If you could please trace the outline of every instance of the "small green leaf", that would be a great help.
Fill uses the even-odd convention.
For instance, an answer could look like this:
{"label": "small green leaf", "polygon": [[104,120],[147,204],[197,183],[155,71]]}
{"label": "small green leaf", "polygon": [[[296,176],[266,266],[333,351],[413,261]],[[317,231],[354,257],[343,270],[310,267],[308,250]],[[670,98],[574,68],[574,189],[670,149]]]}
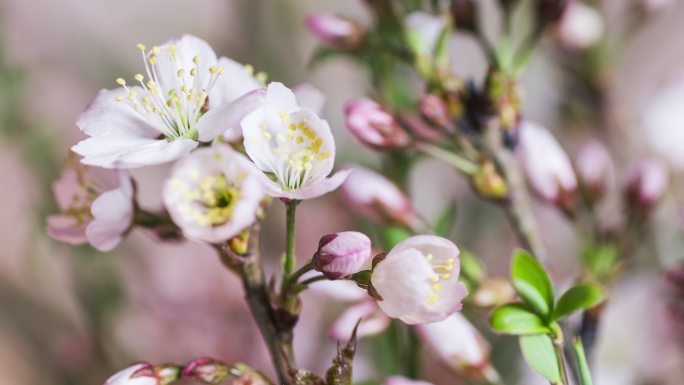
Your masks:
{"label": "small green leaf", "polygon": [[574,339],[572,344],[575,355],[579,373],[579,379],[580,385],[593,385],[593,382],[591,376],[584,349],[581,340],[576,338]]}
{"label": "small green leaf", "polygon": [[479,258],[475,256],[472,252],[466,250],[462,250],[459,257],[461,264],[461,274],[475,282],[480,281],[486,274],[486,267],[480,262]]}
{"label": "small green leaf", "polygon": [[541,264],[530,254],[523,250],[517,250],[514,254],[512,264],[511,273],[514,287],[522,299],[529,304],[536,313],[546,319],[550,316],[553,310],[553,289],[549,277]]}
{"label": "small green leaf", "polygon": [[521,350],[528,364],[539,374],[553,384],[561,383],[561,376],[559,364],[551,339],[548,335],[537,335],[521,336],[519,341]]}
{"label": "small green leaf", "polygon": [[575,286],[571,288],[562,295],[558,301],[553,316],[554,319],[558,319],[566,316],[580,309],[587,309],[592,307],[604,300],[605,296],[605,292],[603,288],[597,284],[587,283],[583,283]]}
{"label": "small green leaf", "polygon": [[434,231],[435,235],[444,237],[448,237],[452,230],[455,223],[456,212],[457,212],[455,203],[451,203],[440,213],[435,222],[434,227]]}
{"label": "small green leaf", "polygon": [[541,334],[550,332],[550,330],[539,316],[526,308],[523,304],[507,304],[496,309],[491,316],[490,321],[492,329],[498,332],[507,334],[520,335]]}
{"label": "small green leaf", "polygon": [[382,238],[384,242],[384,246],[388,249],[390,249],[400,242],[406,239],[412,235],[409,231],[402,227],[396,226],[389,226],[384,229],[382,233]]}

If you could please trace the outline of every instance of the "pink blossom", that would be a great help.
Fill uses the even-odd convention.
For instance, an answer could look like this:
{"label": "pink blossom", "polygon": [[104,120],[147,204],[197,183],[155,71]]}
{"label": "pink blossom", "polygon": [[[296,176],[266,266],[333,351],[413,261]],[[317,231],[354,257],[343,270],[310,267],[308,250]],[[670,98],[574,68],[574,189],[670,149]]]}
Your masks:
{"label": "pink blossom", "polygon": [[574,163],[578,178],[587,194],[591,199],[600,199],[607,191],[609,182],[613,172],[613,165],[612,160],[605,146],[596,140],[592,140],[585,143],[580,147],[575,155]]}
{"label": "pink blossom", "polygon": [[128,367],[113,375],[109,379],[105,381],[104,385],[161,385],[161,381],[155,372],[153,366],[148,363],[138,363]]}
{"label": "pink blossom", "polygon": [[462,306],[461,301],[468,293],[464,284],[458,281],[460,270],[459,250],[451,241],[437,236],[427,235],[420,235],[408,238],[397,245],[374,267],[371,276],[371,283],[375,291],[382,299],[378,301],[378,305],[388,316],[399,319],[408,324],[417,324],[440,321],[460,310]]}
{"label": "pink blossom", "polygon": [[668,169],[662,162],[654,158],[645,158],[632,165],[625,186],[625,191],[628,202],[632,207],[641,210],[648,210],[654,206],[663,196],[667,188],[669,180]]}
{"label": "pink blossom", "polygon": [[299,105],[293,92],[280,83],[271,83],[267,89],[264,105],[250,114],[241,121],[246,152],[260,170],[271,175],[272,179],[261,173],[260,178],[267,194],[275,197],[289,199],[310,199],[327,193],[337,188],[346,178],[350,171],[346,169],[328,177],[333,167],[335,156],[335,143],[328,123],[310,110]]}
{"label": "pink blossom", "polygon": [[312,261],[316,270],[322,272],[327,278],[332,280],[349,276],[360,271],[369,261],[371,254],[371,241],[365,234],[353,231],[346,231],[324,236],[320,240],[318,250],[314,256]]}
{"label": "pink blossom", "polygon": [[441,321],[417,325],[415,329],[423,342],[437,358],[457,371],[482,367],[488,364],[490,347],[486,340],[476,328],[460,313],[456,313]]}
{"label": "pink blossom", "polygon": [[520,139],[518,147],[518,154],[528,179],[534,190],[540,197],[549,202],[556,204],[566,204],[568,199],[572,199],[577,187],[577,181],[570,161],[563,149],[550,132],[545,128],[525,120],[520,126]]}
{"label": "pink blossom", "polygon": [[567,6],[559,23],[557,32],[560,40],[566,47],[574,49],[585,49],[597,44],[599,40],[603,37],[605,28],[603,19],[600,13],[593,7],[578,1],[571,1]]}
{"label": "pink blossom", "polygon": [[357,323],[360,321],[357,331],[357,338],[375,335],[387,329],[391,321],[389,317],[383,313],[373,300],[367,299],[355,304],[350,305],[336,320],[332,326],[330,332],[330,337],[335,340],[340,341],[345,341],[350,338]]}
{"label": "pink blossom", "polygon": [[186,35],[147,50],[143,44],[138,45],[145,63],[145,75],[137,73],[134,77],[138,85],[128,85],[124,79],[116,79],[121,88],[100,91],[95,99],[78,118],[77,126],[90,137],[74,146],[73,150],[84,157],[82,163],[109,168],[132,168],[173,161],[187,154],[197,146],[199,141],[207,142],[229,130],[234,129],[242,117],[259,106],[263,100],[263,92],[249,74],[236,63],[226,58],[217,59],[216,54],[206,42],[193,36]]}
{"label": "pink blossom", "polygon": [[68,163],[61,177],[53,185],[53,192],[61,213],[47,217],[48,234],[54,238],[72,244],[82,244],[87,242],[100,251],[110,251],[118,245],[132,225],[134,212],[133,193],[133,184],[127,173],[86,166],[79,163],[74,157]]}
{"label": "pink blossom", "polygon": [[350,20],[328,13],[316,13],[307,17],[306,21],[306,25],[311,33],[322,42],[344,49],[354,49],[360,44],[363,32],[358,24]]}
{"label": "pink blossom", "polygon": [[264,195],[258,177],[260,173],[248,159],[224,144],[216,144],[212,147],[199,149],[177,163],[165,185],[163,195],[164,203],[173,220],[182,230],[186,237],[213,243],[223,242],[234,237],[256,221],[260,202]]}
{"label": "pink blossom", "polygon": [[346,126],[359,142],[374,149],[381,150],[404,147],[410,144],[410,138],[398,123],[392,114],[376,102],[366,98],[362,98],[351,101],[347,104],[345,110]]}

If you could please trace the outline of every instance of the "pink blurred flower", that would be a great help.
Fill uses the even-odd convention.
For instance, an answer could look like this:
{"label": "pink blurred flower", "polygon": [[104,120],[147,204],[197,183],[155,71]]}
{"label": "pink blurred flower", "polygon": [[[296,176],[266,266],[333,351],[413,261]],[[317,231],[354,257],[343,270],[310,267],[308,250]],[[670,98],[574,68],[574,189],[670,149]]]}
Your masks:
{"label": "pink blurred flower", "polygon": [[79,163],[75,157],[70,159],[61,177],[53,185],[53,193],[62,214],[48,216],[47,221],[47,230],[49,235],[58,240],[73,244],[81,244],[88,242],[99,251],[109,251],[118,245],[131,226],[133,221],[134,210],[132,181],[127,173],[86,166]]}
{"label": "pink blurred flower", "polygon": [[379,223],[394,222],[406,225],[410,225],[416,221],[416,215],[407,196],[393,183],[383,176],[368,169],[355,167],[345,182],[341,186],[341,195],[345,203],[351,207],[357,213]]}
{"label": "pink blurred flower", "polygon": [[207,384],[219,384],[230,375],[230,368],[225,364],[212,358],[202,357],[193,360],[184,367],[182,371],[182,376],[192,378]]}
{"label": "pink blurred flower", "polygon": [[177,163],[165,185],[163,195],[164,203],[173,220],[188,238],[214,243],[223,242],[237,235],[256,221],[260,202],[263,197],[263,193],[259,179],[260,174],[248,159],[225,144],[217,144],[211,147],[199,149]]}
{"label": "pink blurred flower", "polygon": [[609,182],[613,171],[613,163],[609,153],[603,144],[596,140],[592,140],[583,144],[575,154],[574,163],[578,178],[587,196],[593,200],[597,200],[604,196],[609,186]]}
{"label": "pink blurred flower", "polygon": [[384,385],[432,385],[432,383],[420,380],[416,380],[407,378],[402,376],[392,376],[385,379]]}
{"label": "pink blurred flower", "polygon": [[518,154],[528,179],[534,190],[540,197],[551,203],[562,205],[569,204],[568,200],[573,200],[577,186],[577,182],[572,165],[565,152],[550,132],[545,128],[525,120],[520,127],[520,138],[518,146]]}
{"label": "pink blurred flower", "polygon": [[404,130],[399,125],[392,114],[376,102],[367,98],[362,98],[351,101],[346,105],[345,110],[346,126],[359,142],[365,145],[378,150],[382,150],[405,147],[411,142],[410,138]]}
{"label": "pink blurred flower", "polygon": [[161,385],[160,379],[155,372],[153,366],[148,363],[137,363],[115,374],[105,381],[104,385]]}
{"label": "pink blurred flower", "polygon": [[430,349],[435,356],[456,371],[478,368],[488,366],[490,345],[477,329],[460,313],[456,313],[441,321],[417,325],[415,329],[425,345]]}
{"label": "pink blurred flower", "polygon": [[330,45],[344,49],[354,49],[358,47],[361,42],[363,32],[361,28],[357,23],[330,13],[316,13],[307,17],[306,21],[306,25],[311,33],[319,40]]}
{"label": "pink blurred flower", "polygon": [[316,270],[323,273],[327,278],[332,280],[350,276],[360,271],[367,264],[371,254],[371,241],[365,234],[353,231],[346,231],[324,236],[320,240],[318,250],[315,254],[312,261]]}
{"label": "pink blurred flower", "polygon": [[377,304],[369,298],[355,304],[350,305],[337,319],[332,326],[330,332],[330,337],[335,340],[340,341],[346,341],[350,338],[357,323],[360,321],[357,331],[357,338],[375,335],[387,329],[390,325],[391,319],[381,311]]}
{"label": "pink blurred flower", "polygon": [[74,151],[84,157],[82,163],[109,168],[132,168],[172,161],[185,155],[197,146],[199,141],[207,142],[235,127],[241,118],[264,102],[262,89],[257,89],[243,96],[239,94],[248,91],[257,85],[248,72],[230,59],[217,59],[216,54],[206,42],[193,36],[186,35],[179,39],[173,39],[146,52],[144,45],[139,45],[145,64],[147,79],[141,74],[136,74],[134,78],[141,85],[128,87],[124,79],[116,79],[121,88],[100,91],[96,98],[79,117],[77,123],[80,129],[90,137],[73,147]]}
{"label": "pink blurred flower", "polygon": [[665,164],[654,158],[645,158],[632,165],[625,184],[625,190],[626,198],[631,207],[641,211],[647,211],[653,207],[663,196],[667,188],[669,180],[668,170]]}
{"label": "pink blurred flower", "polygon": [[557,33],[562,44],[571,49],[585,49],[597,44],[599,40],[603,37],[605,28],[603,19],[600,13],[593,7],[585,4],[580,1],[571,1],[567,6],[559,23]]}
{"label": "pink blurred flower", "polygon": [[468,294],[465,285],[458,280],[460,270],[459,249],[450,241],[444,238],[430,235],[420,235],[411,237],[399,243],[380,261],[375,266],[371,275],[371,283],[374,290],[382,299],[377,302],[380,307],[389,317],[398,318],[408,324],[416,324],[440,321],[462,309],[461,300]]}
{"label": "pink blurred flower", "polygon": [[335,143],[328,123],[320,118],[313,112],[299,105],[293,92],[280,83],[273,82],[268,87],[263,107],[252,112],[241,122],[244,138],[245,150],[259,169],[273,176],[273,180],[263,174],[259,176],[267,194],[275,197],[289,199],[310,199],[327,193],[337,188],[349,174],[348,170],[340,171],[328,178],[333,167],[335,155]]}

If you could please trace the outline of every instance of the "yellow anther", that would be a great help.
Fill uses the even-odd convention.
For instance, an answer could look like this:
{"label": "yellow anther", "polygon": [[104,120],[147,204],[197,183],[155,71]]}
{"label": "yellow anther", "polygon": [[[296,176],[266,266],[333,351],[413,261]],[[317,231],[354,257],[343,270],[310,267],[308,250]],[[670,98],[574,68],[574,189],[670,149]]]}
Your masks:
{"label": "yellow anther", "polygon": [[218,68],[213,66],[211,67],[209,67],[209,71],[211,75],[216,75],[217,71],[218,73]]}
{"label": "yellow anther", "polygon": [[144,44],[139,43],[138,45],[137,43],[137,48],[141,50],[141,51],[145,51],[146,48]]}
{"label": "yellow anther", "polygon": [[254,74],[254,68],[253,66],[249,64],[245,64],[243,67],[246,73],[251,76]]}
{"label": "yellow anther", "polygon": [[434,258],[432,254],[427,254],[425,257],[427,261],[431,261]]}
{"label": "yellow anther", "polygon": [[123,101],[124,99],[124,97],[120,95],[118,96],[116,96],[115,99],[117,101]]}
{"label": "yellow anther", "polygon": [[157,62],[157,60],[156,56],[153,55],[149,57],[148,61],[151,65],[155,65]]}
{"label": "yellow anther", "polygon": [[134,77],[135,80],[139,82],[143,82],[144,78],[142,74],[136,74]]}
{"label": "yellow anther", "polygon": [[260,123],[259,126],[262,129],[267,129],[268,127],[266,123]]}
{"label": "yellow anther", "polygon": [[304,138],[300,136],[296,138],[296,143],[299,144],[303,143],[304,139]]}
{"label": "yellow anther", "polygon": [[134,100],[137,96],[137,92],[135,90],[131,90],[128,95],[128,99],[130,100]]}
{"label": "yellow anther", "polygon": [[199,55],[195,55],[193,58],[193,63],[197,65],[199,62]]}
{"label": "yellow anther", "polygon": [[219,66],[218,68],[218,72],[219,74],[223,74],[225,72],[225,68],[223,66]]}
{"label": "yellow anther", "polygon": [[267,81],[268,75],[264,72],[260,72],[255,75],[256,80],[260,82],[260,83],[264,83]]}
{"label": "yellow anther", "polygon": [[190,75],[194,77],[195,75],[196,77],[196,68],[192,68],[190,71]]}
{"label": "yellow anther", "polygon": [[167,51],[172,54],[176,52],[177,48],[175,45],[170,45],[166,47]]}
{"label": "yellow anther", "polygon": [[158,46],[154,46],[152,49],[153,54],[155,55],[159,55],[160,53],[161,52],[159,47]]}
{"label": "yellow anther", "polygon": [[185,74],[185,72],[183,68],[180,68],[177,72],[177,76],[179,77],[183,77]]}
{"label": "yellow anther", "polygon": [[435,283],[439,281],[440,280],[439,276],[434,276],[431,278],[432,282],[436,282]]}
{"label": "yellow anther", "polygon": [[443,274],[441,277],[446,280],[450,278],[451,276],[451,274]]}
{"label": "yellow anther", "polygon": [[117,78],[116,81],[116,83],[122,86],[126,85],[126,83],[125,79],[121,78]]}
{"label": "yellow anther", "polygon": [[441,289],[441,285],[436,283],[437,284],[433,284],[432,286],[433,290],[439,290]]}
{"label": "yellow anther", "polygon": [[290,124],[291,120],[290,119],[290,115],[285,111],[281,111],[279,114],[280,117],[283,123],[288,124]]}
{"label": "yellow anther", "polygon": [[428,294],[428,299],[430,303],[436,303],[439,299],[439,297],[433,293],[432,292]]}
{"label": "yellow anther", "polygon": [[193,100],[193,96],[192,94],[188,94],[187,97],[188,101],[192,101]]}

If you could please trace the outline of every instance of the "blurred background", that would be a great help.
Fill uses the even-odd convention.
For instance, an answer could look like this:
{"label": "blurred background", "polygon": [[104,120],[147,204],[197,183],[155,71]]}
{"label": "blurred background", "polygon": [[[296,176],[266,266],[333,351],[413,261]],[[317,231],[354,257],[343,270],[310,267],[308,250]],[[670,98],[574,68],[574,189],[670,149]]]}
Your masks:
{"label": "blurred background", "polygon": [[[268,356],[242,298],[242,289],[237,279],[223,270],[211,247],[195,243],[161,244],[137,230],[114,251],[103,255],[86,246],[74,248],[46,237],[44,217],[57,210],[49,188],[58,175],[69,148],[84,137],[73,122],[100,88],[112,88],[117,77],[130,78],[142,68],[136,43],[155,44],[189,32],[208,41],[217,53],[251,65],[289,86],[310,82],[328,96],[323,115],[330,122],[338,145],[337,166],[354,163],[377,167],[380,158],[357,143],[344,127],[344,103],[370,92],[368,76],[356,62],[336,57],[313,69],[308,64],[317,43],[304,26],[305,17],[313,11],[331,11],[364,22],[370,17],[361,0],[152,0],[148,1],[4,0],[0,4],[0,177],[2,184],[0,216],[0,367],[4,385],[98,384],[131,361],[184,362],[204,354],[232,362],[243,362],[271,374]],[[684,166],[684,2],[674,1],[675,5],[653,16],[628,38],[608,67],[612,85],[605,89],[611,123],[601,127],[582,124],[567,125],[568,81],[552,50],[556,37],[548,36],[523,75],[525,116],[552,129],[569,153],[588,137],[597,136],[609,144],[619,165],[645,154],[658,156],[670,164],[676,186]],[[606,312],[606,330],[600,330],[596,358],[597,384],[679,384],[684,373],[682,339],[674,338],[665,313],[668,297],[660,271],[682,260],[682,226],[677,212],[682,196],[675,193],[660,206],[655,218],[653,253],[623,277]],[[431,219],[452,200],[460,209],[452,239],[461,247],[472,250],[488,262],[492,275],[507,275],[509,254],[516,241],[502,211],[477,199],[458,173],[436,161],[419,162],[410,175],[410,192],[419,213]],[[332,356],[335,344],[328,339],[328,328],[344,307],[314,293],[307,293],[295,344],[301,366],[322,372]],[[297,228],[298,255],[310,255],[324,233],[361,228],[335,193],[300,206]],[[571,225],[556,211],[541,204],[535,207],[554,261],[557,281],[570,280],[577,268],[578,243]],[[472,38],[457,33],[450,53],[457,74],[481,82],[486,72],[486,60]],[[135,172],[143,207],[160,207],[160,186],[169,168],[156,167]],[[273,204],[267,222],[263,244],[275,264],[284,243],[284,211],[282,205]],[[382,374],[363,349],[355,363],[358,380],[380,380]],[[606,11],[605,29],[622,22],[620,10],[628,0],[605,0],[597,5]],[[447,370],[425,355],[428,377],[437,383],[450,383]],[[497,34],[496,0],[482,0],[487,31]],[[605,213],[608,222],[617,215],[609,206]],[[502,363],[512,347],[493,358]],[[616,178],[613,194],[619,194],[620,178]],[[514,376],[527,376],[523,365]],[[531,384],[539,380],[532,377],[519,383]]]}

